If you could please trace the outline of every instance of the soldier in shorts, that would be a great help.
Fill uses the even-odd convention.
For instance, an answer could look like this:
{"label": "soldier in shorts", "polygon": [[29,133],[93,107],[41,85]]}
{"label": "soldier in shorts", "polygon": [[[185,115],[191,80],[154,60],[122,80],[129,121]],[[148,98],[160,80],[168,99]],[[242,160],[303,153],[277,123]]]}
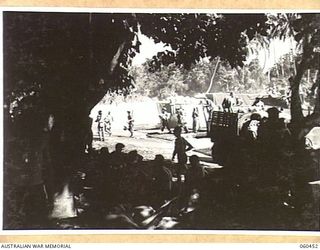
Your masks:
{"label": "soldier in shorts", "polygon": [[104,141],[104,129],[102,117],[102,111],[100,110],[99,109],[97,117],[95,121],[96,123],[97,121],[97,127],[99,139],[100,141]]}

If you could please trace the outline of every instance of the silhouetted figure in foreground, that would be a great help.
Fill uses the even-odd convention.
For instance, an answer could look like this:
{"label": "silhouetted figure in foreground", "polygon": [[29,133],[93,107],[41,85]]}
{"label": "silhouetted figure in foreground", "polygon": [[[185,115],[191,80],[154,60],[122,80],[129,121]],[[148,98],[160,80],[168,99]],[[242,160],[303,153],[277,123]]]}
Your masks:
{"label": "silhouetted figure in foreground", "polygon": [[176,137],[175,141],[175,145],[172,157],[172,161],[174,161],[174,160],[177,155],[178,161],[178,169],[177,173],[178,177],[178,180],[180,183],[182,170],[186,168],[185,164],[187,163],[187,156],[186,152],[192,149],[193,147],[186,139],[181,136],[181,127],[177,126],[174,130],[174,134]]}
{"label": "silhouetted figure in foreground", "polygon": [[102,147],[100,150],[99,154],[99,158],[100,162],[99,162],[104,170],[104,167],[105,169],[108,164],[109,166],[110,160],[111,154],[110,156],[109,149],[106,147]]}
{"label": "silhouetted figure in foreground", "polygon": [[290,132],[286,126],[283,119],[279,119],[279,110],[274,107],[267,109],[268,117],[265,122],[262,122],[258,130],[258,140],[261,146],[261,153],[260,157],[263,159],[262,164],[262,176],[266,182],[274,182],[276,176],[279,171],[283,166],[289,164],[285,160],[287,148],[289,146],[288,142],[290,141]]}
{"label": "silhouetted figure in foreground", "polygon": [[187,156],[186,152],[192,149],[193,147],[186,139],[181,136],[181,126],[180,128],[179,126],[174,129],[174,134],[176,137],[175,141],[175,145],[173,153],[172,160],[174,160],[177,155],[179,165],[180,164],[183,165],[187,163]]}
{"label": "silhouetted figure in foreground", "polygon": [[165,166],[165,160],[163,156],[159,154],[155,156],[155,158],[152,163],[152,178],[153,184],[152,182],[153,190],[153,201],[154,199],[156,205],[159,205],[169,198],[170,198],[170,194],[172,190],[172,174],[170,170]]}
{"label": "silhouetted figure in foreground", "polygon": [[121,172],[122,172],[120,183],[120,191],[121,201],[128,202],[133,205],[136,204],[142,204],[138,202],[145,202],[146,198],[145,197],[145,175],[143,171],[143,157],[139,154],[138,154],[137,150],[131,150],[126,156],[125,162],[126,162],[125,166]]}
{"label": "silhouetted figure in foreground", "polygon": [[205,173],[200,163],[199,157],[197,155],[193,155],[189,157],[190,165],[188,169],[187,168],[186,181],[186,185],[188,190],[199,189],[201,185],[202,179],[204,178],[205,174]]}
{"label": "silhouetted figure in foreground", "polygon": [[110,174],[109,178],[110,182],[109,189],[110,187],[110,192],[112,196],[110,197],[115,203],[119,201],[120,197],[120,182],[124,174],[125,169],[126,165],[126,160],[127,154],[123,152],[123,147],[124,149],[125,145],[121,143],[117,143],[115,147],[115,151],[113,151],[110,155],[110,167],[109,172]]}
{"label": "silhouetted figure in foreground", "polygon": [[258,130],[258,140],[261,142],[263,147],[268,150],[280,152],[280,148],[285,137],[289,136],[290,132],[286,126],[284,122],[284,120],[279,118],[279,113],[280,113],[278,109],[274,107],[267,109],[268,117],[265,122],[262,122]]}
{"label": "silhouetted figure in foreground", "polygon": [[126,163],[125,164],[126,159],[126,155],[123,151],[123,150],[125,147],[125,145],[121,143],[117,143],[115,146],[115,151],[114,151],[110,154],[110,158],[111,168],[116,169],[120,169],[124,167]]}

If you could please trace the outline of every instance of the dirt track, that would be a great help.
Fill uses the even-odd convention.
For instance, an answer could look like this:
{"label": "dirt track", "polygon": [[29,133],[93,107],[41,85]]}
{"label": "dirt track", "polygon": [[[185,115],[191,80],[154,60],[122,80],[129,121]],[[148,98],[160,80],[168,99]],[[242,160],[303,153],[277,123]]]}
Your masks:
{"label": "dirt track", "polygon": [[116,143],[123,143],[125,146],[124,151],[128,152],[132,150],[137,150],[139,154],[140,154],[146,159],[153,159],[156,154],[163,154],[166,158],[170,158],[172,154],[173,145],[173,141],[148,137],[146,131],[134,131],[134,137],[130,137],[128,131],[122,131],[118,130],[113,132],[112,136],[105,137],[105,141],[99,141],[98,137],[95,133],[94,137],[93,148],[99,149],[102,147],[107,147],[111,153],[114,150]]}
{"label": "dirt track", "polygon": [[[171,159],[174,146],[174,135],[167,132],[162,132],[158,129],[153,130],[138,130],[134,131],[134,137],[131,138],[128,131],[117,130],[113,131],[112,136],[106,136],[104,142],[99,141],[98,136],[96,131],[94,131],[94,137],[93,148],[99,149],[102,147],[108,147],[110,152],[114,150],[115,144],[120,142],[125,145],[124,151],[128,152],[132,150],[137,150],[139,154],[143,156],[145,160],[153,160],[156,154],[161,154],[167,159]],[[207,164],[212,165],[211,160],[211,156],[207,153],[203,153],[203,151],[209,152],[212,144],[209,138],[195,138],[195,133],[190,133],[182,135],[193,145],[194,149],[188,152],[188,155],[196,154]],[[201,154],[198,150],[202,150]]]}

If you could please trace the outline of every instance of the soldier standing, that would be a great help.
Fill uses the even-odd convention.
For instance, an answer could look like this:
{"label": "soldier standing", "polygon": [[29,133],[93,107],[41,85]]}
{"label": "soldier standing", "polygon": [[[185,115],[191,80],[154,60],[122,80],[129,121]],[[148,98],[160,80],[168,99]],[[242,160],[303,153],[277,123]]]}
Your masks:
{"label": "soldier standing", "polygon": [[99,109],[97,117],[95,121],[96,123],[97,121],[97,126],[99,139],[100,141],[104,141],[104,131],[103,124],[102,115],[102,111],[100,110]]}
{"label": "soldier standing", "polygon": [[186,123],[184,117],[184,112],[182,108],[181,108],[177,110],[177,120],[178,126],[179,126],[184,129],[185,133],[188,133],[188,129],[186,125]]}
{"label": "soldier standing", "polygon": [[113,119],[113,118],[110,111],[109,111],[107,115],[104,119],[104,130],[110,137],[112,133],[111,130]]}
{"label": "soldier standing", "polygon": [[229,96],[225,97],[222,103],[222,107],[225,113],[226,112],[233,112],[233,108],[236,104],[236,98],[235,100],[233,92],[230,92]]}
{"label": "soldier standing", "polygon": [[128,116],[127,114],[128,131],[130,132],[130,137],[133,137],[133,130],[134,124],[134,120],[130,111],[127,111]]}
{"label": "soldier standing", "polygon": [[199,127],[199,112],[197,107],[196,106],[193,110],[192,114],[193,124],[193,132],[196,133],[198,131]]}
{"label": "soldier standing", "polygon": [[165,128],[167,128],[170,134],[171,132],[171,131],[169,127],[169,119],[170,115],[167,111],[166,108],[162,108],[162,114],[160,115],[161,123],[161,131],[164,131]]}
{"label": "soldier standing", "polygon": [[177,156],[178,160],[178,170],[177,172],[179,183],[182,179],[182,175],[184,171],[186,168],[187,159],[188,159],[186,152],[194,148],[193,147],[185,138],[184,139],[181,135],[182,130],[180,126],[176,126],[178,127],[175,127],[174,132],[173,132],[176,138],[174,144],[174,149],[172,157],[172,161],[174,161],[176,156]]}

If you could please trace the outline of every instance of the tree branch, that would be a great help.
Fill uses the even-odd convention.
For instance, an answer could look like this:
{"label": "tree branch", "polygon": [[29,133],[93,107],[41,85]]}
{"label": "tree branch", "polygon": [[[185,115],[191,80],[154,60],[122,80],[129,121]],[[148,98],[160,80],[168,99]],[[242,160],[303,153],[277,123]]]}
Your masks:
{"label": "tree branch", "polygon": [[210,80],[210,85],[206,93],[210,93],[213,85],[213,81],[219,66],[220,62],[220,57],[218,57],[215,67],[214,71]]}
{"label": "tree branch", "polygon": [[119,58],[124,48],[125,44],[125,42],[124,42],[120,44],[116,53],[113,57],[110,63],[109,72],[111,74],[112,74],[115,68],[118,64]]}

